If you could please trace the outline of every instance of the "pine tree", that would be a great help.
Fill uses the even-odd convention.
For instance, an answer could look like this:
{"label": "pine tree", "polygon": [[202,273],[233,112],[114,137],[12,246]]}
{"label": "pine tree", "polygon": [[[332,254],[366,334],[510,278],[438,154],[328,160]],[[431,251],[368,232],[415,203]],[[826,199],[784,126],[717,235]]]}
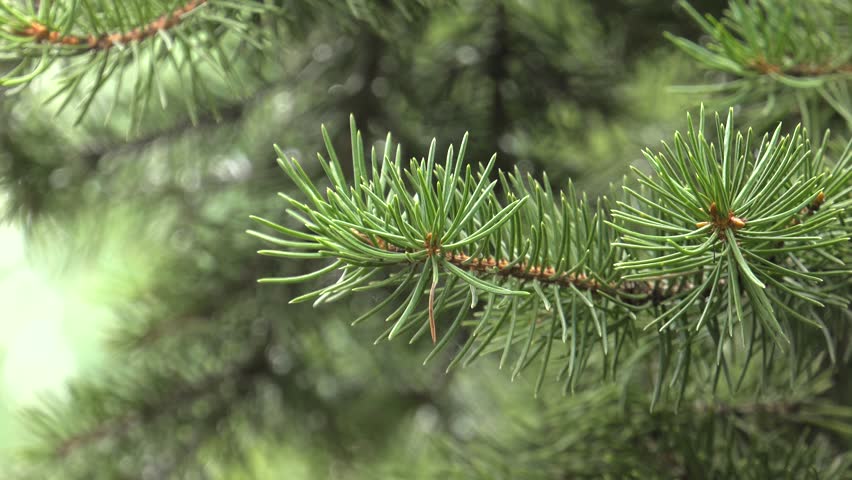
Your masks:
{"label": "pine tree", "polygon": [[[26,227],[32,256],[64,268],[63,279],[93,267],[109,282],[99,298],[116,313],[103,366],[69,382],[67,389],[25,411],[28,436],[21,453],[7,460],[12,478],[634,478],[850,478],[852,435],[849,322],[852,131],[852,7],[845,1],[734,0],[717,5],[640,1],[331,1],[0,0],[0,110],[0,168],[9,219]],[[660,91],[659,82],[681,84],[682,101]]]}

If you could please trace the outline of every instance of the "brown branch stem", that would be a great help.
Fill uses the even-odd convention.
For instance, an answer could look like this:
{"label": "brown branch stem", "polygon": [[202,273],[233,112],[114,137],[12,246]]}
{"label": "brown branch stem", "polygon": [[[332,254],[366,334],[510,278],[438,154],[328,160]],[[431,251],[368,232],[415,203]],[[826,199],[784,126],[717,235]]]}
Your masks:
{"label": "brown branch stem", "polygon": [[[573,285],[577,289],[594,293],[600,291],[619,297],[628,303],[635,304],[642,304],[649,300],[657,301],[667,296],[651,282],[631,282],[603,284],[583,274],[564,273],[558,274],[553,266],[532,265],[522,262],[512,262],[507,259],[496,259],[492,257],[472,257],[464,253],[444,252],[439,248],[427,243],[425,247],[430,255],[442,255],[446,261],[458,267],[482,274],[492,273],[505,277],[510,277],[522,280],[536,280],[545,284],[554,284],[566,287]],[[357,231],[352,231],[358,238],[371,246],[391,252],[398,253],[404,252],[413,253],[379,238],[374,242],[366,235]],[[668,289],[668,296],[677,293],[681,289]],[[645,299],[637,299],[636,295],[646,295]]]}
{"label": "brown branch stem", "polygon": [[840,74],[852,74],[852,64],[829,65],[805,64],[800,64],[789,66],[783,66],[771,63],[761,56],[747,63],[747,67],[763,75],[774,74],[780,74],[798,77],[806,77],[827,75]]}
{"label": "brown branch stem", "polygon": [[35,42],[56,45],[79,46],[85,51],[102,51],[110,49],[115,46],[136,42],[140,42],[159,33],[170,29],[181,23],[186,15],[205,4],[209,0],[191,0],[172,11],[165,14],[143,26],[126,32],[106,33],[98,35],[93,34],[83,35],[63,34],[47,25],[34,20],[26,28],[13,33],[22,37],[31,37]]}

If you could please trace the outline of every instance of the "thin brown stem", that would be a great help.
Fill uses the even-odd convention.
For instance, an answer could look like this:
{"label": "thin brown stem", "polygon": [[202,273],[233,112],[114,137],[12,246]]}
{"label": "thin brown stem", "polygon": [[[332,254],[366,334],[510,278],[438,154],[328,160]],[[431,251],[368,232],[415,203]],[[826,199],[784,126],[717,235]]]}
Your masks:
{"label": "thin brown stem", "polygon": [[117,45],[124,45],[136,42],[140,42],[157,34],[162,31],[169,30],[182,22],[185,16],[205,4],[209,0],[191,0],[172,11],[165,14],[145,25],[127,32],[106,33],[98,35],[93,34],[83,35],[63,34],[47,25],[34,20],[25,28],[14,33],[22,37],[30,37],[37,43],[43,43],[55,45],[79,46],[82,51],[101,51],[108,50]]}
{"label": "thin brown stem", "polygon": [[[496,259],[492,257],[472,257],[464,253],[443,252],[428,242],[426,247],[428,255],[442,255],[446,261],[456,266],[476,273],[485,274],[490,273],[522,280],[536,280],[545,284],[554,284],[566,287],[573,286],[578,289],[594,293],[600,291],[619,297],[630,304],[642,304],[649,300],[659,300],[662,296],[673,295],[682,290],[677,288],[669,288],[664,292],[655,287],[654,282],[630,282],[603,284],[583,274],[564,273],[558,274],[553,266],[532,265],[522,262],[512,262],[507,259]],[[371,246],[395,253],[406,252],[404,248],[392,244],[383,239],[377,237],[375,241],[361,232],[352,231],[358,238]],[[646,297],[638,300],[637,295]]]}
{"label": "thin brown stem", "polygon": [[764,75],[773,74],[779,74],[797,77],[807,77],[840,74],[852,74],[852,64],[830,65],[804,64],[800,64],[789,66],[783,66],[771,63],[762,57],[758,57],[747,64],[750,69]]}

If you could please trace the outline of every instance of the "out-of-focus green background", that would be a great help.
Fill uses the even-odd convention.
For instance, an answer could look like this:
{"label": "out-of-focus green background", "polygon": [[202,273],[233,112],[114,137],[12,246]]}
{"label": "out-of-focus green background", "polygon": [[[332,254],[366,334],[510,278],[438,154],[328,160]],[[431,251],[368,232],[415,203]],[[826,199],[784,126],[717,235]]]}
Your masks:
{"label": "out-of-focus green background", "polygon": [[[73,110],[57,116],[43,101],[52,93],[49,74],[18,96],[5,97],[0,153],[2,208],[10,219],[0,227],[0,447],[7,453],[32,441],[17,420],[18,413],[51,393],[63,399],[68,379],[97,379],[116,371],[167,372],[174,367],[224,372],[267,331],[271,339],[261,352],[269,365],[262,388],[235,399],[217,391],[204,398],[239,420],[217,418],[209,431],[200,429],[208,417],[181,416],[172,425],[213,437],[231,429],[252,445],[249,463],[272,478],[322,478],[330,472],[359,474],[346,466],[412,460],[424,437],[446,435],[464,441],[476,431],[500,430],[510,415],[535,415],[529,377],[512,382],[491,361],[445,376],[446,358],[421,367],[428,345],[371,344],[383,327],[376,321],[349,328],[353,312],[362,312],[378,298],[356,298],[334,307],[289,306],[286,301],[310,287],[256,287],[256,277],[307,271],[305,263],[257,257],[258,242],[244,234],[251,213],[284,222],[283,203],[274,193],[292,188],[274,163],[273,142],[302,162],[310,175],[320,176],[313,152],[323,149],[319,126],[325,122],[344,157],[348,154],[348,113],[354,113],[369,143],[380,140],[389,129],[403,142],[406,156],[423,156],[433,135],[442,150],[471,131],[470,161],[478,163],[497,151],[500,167],[547,174],[557,188],[571,178],[592,196],[603,193],[642,158],[640,150],[670,136],[701,98],[673,93],[667,87],[703,80],[694,63],[661,37],[665,29],[695,39],[699,31],[670,0],[482,1],[416,10],[413,20],[388,7],[369,22],[336,5],[295,6],[278,42],[238,67],[248,80],[238,93],[223,87],[213,72],[201,72],[210,81],[222,119],[205,116],[193,127],[180,100],[187,87],[176,78],[164,77],[165,112],[154,102],[140,130],[127,133],[131,108],[116,89],[105,87],[81,125],[70,127]],[[157,451],[158,438],[174,438],[159,431],[141,439]],[[725,1],[697,3],[701,10],[718,13]],[[506,413],[500,416],[476,416],[486,407]],[[172,403],[160,407],[168,422]],[[244,419],[262,411],[262,421]]]}
{"label": "out-of-focus green background", "polygon": [[26,237],[20,227],[13,224],[0,226],[0,348],[0,367],[2,371],[0,387],[0,450],[7,450],[24,445],[25,432],[16,417],[16,410],[37,403],[43,394],[61,392],[64,382],[73,376],[86,375],[91,367],[103,361],[101,342],[104,329],[116,320],[114,315],[92,292],[93,283],[109,281],[95,264],[77,271],[56,273],[54,269],[28,254]]}

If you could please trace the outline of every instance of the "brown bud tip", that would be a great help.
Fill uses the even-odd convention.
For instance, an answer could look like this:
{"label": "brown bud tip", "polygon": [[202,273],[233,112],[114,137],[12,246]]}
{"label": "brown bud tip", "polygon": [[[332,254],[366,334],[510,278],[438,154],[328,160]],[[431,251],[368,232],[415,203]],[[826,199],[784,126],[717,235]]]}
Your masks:
{"label": "brown bud tip", "polygon": [[737,229],[742,228],[746,225],[744,220],[732,215],[729,219],[730,222],[733,227],[733,228]]}
{"label": "brown bud tip", "polygon": [[712,202],[709,207],[709,212],[712,217],[716,217],[718,214],[718,210],[717,206],[715,202]]}
{"label": "brown bud tip", "polygon": [[37,22],[33,21],[32,23],[31,21],[31,30],[37,35],[42,35],[47,31],[47,27]]}
{"label": "brown bud tip", "polygon": [[826,199],[824,192],[820,191],[817,195],[814,201],[814,204],[819,205],[820,205],[825,202],[825,197]]}

